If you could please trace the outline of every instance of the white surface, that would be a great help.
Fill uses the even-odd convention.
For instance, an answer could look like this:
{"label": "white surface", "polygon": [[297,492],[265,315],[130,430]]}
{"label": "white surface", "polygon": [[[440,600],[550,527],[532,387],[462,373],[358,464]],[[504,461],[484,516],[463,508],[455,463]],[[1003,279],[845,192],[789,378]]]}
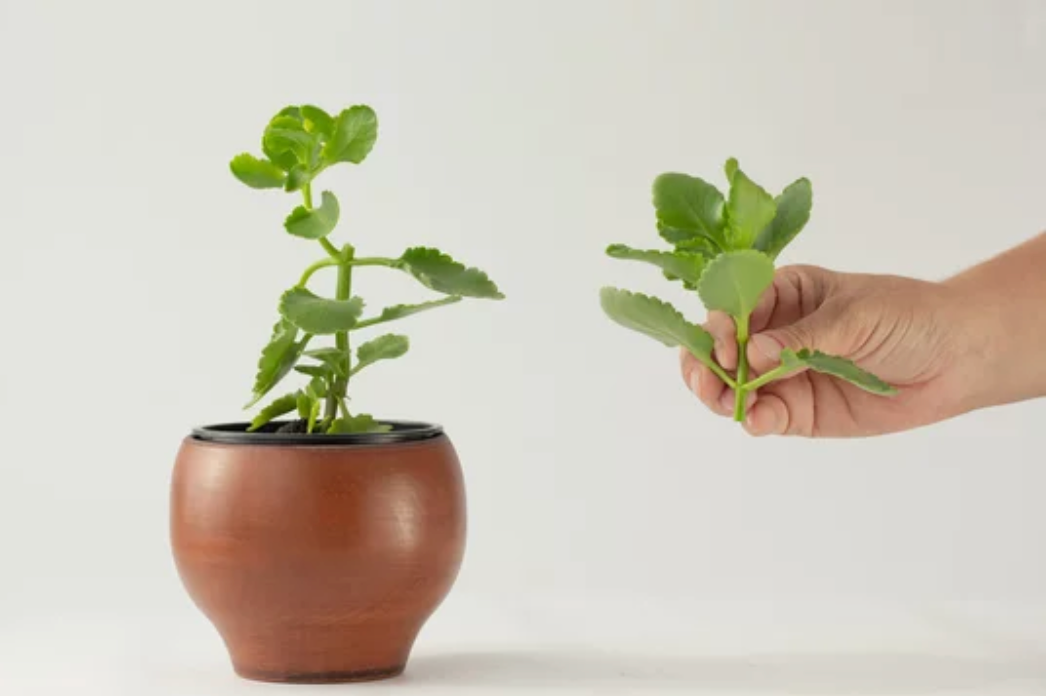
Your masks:
{"label": "white surface", "polygon": [[[512,605],[453,600],[422,636],[404,677],[380,683],[311,689],[325,693],[412,694],[438,696],[457,694],[725,694],[741,696],[916,696],[944,694],[991,696],[1041,695],[1046,689],[1046,606],[991,604],[806,603],[787,606],[743,602],[666,604],[639,598],[516,602]],[[205,623],[190,616],[148,615],[114,623],[110,617],[78,616],[67,622],[15,624],[0,642],[6,661],[0,665],[0,693],[27,696],[73,693],[85,696],[189,696],[311,692],[309,688],[256,684],[233,676],[219,640]]]}
{"label": "white surface", "polygon": [[[341,199],[346,232],[365,253],[395,253],[412,244],[432,244],[489,271],[510,297],[504,304],[469,303],[407,320],[412,354],[359,380],[356,400],[380,416],[437,420],[447,425],[465,464],[470,498],[470,549],[454,597],[464,605],[490,595],[556,605],[599,591],[667,602],[736,599],[790,604],[812,598],[1046,602],[1043,433],[1046,401],[979,413],[945,425],[887,439],[855,442],[754,441],[701,408],[678,380],[675,354],[609,323],[598,309],[597,289],[605,283],[658,292],[699,318],[697,305],[648,270],[604,258],[607,243],[656,244],[648,186],[658,172],[677,169],[713,177],[728,154],[774,191],[801,174],[815,182],[814,220],[785,260],[938,278],[1039,232],[1046,221],[1046,1],[886,2],[766,1],[288,2],[261,1],[1,0],[0,5],[0,300],[4,321],[0,349],[0,636],[4,673],[41,663],[75,685],[70,659],[147,684],[150,664],[179,678],[226,679],[213,640],[174,655],[148,648],[206,634],[174,577],[166,542],[168,473],[179,440],[193,424],[237,418],[274,315],[277,296],[318,253],[279,228],[292,199],[243,188],[227,173],[228,158],[255,145],[267,117],[286,103],[373,104],[382,123],[378,145],[364,166],[325,177]],[[670,682],[727,682],[720,691],[771,689],[774,673],[700,660],[723,649],[727,619],[692,646],[663,639],[652,621],[642,651],[693,656],[698,665],[625,662]],[[840,666],[879,673],[900,694],[905,680],[878,666],[895,654],[916,673],[948,679],[951,644],[919,643],[909,659],[903,620],[867,660],[846,650]],[[454,638],[462,614],[449,614],[431,630],[433,669],[449,685],[469,681],[453,649],[487,649],[487,635],[509,630],[496,613]],[[406,280],[375,269],[356,284],[372,306],[426,296]],[[786,659],[781,671],[795,693],[835,679],[831,658]],[[568,682],[612,667],[583,655],[578,664],[553,660],[549,671]],[[478,685],[503,670],[528,684],[527,661],[508,656],[480,664]],[[561,635],[554,617],[525,633],[521,648],[541,653]],[[57,650],[66,634],[92,638],[71,656]],[[816,654],[851,634],[819,633]],[[591,650],[632,650],[595,634]],[[134,674],[120,656],[149,656]]]}

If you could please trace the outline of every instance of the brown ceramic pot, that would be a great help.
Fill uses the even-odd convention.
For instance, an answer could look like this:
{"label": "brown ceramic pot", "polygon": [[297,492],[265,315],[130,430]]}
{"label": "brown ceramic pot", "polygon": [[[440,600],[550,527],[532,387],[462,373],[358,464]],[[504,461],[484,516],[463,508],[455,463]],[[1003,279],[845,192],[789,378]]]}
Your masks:
{"label": "brown ceramic pot", "polygon": [[465,504],[461,468],[449,438],[436,426],[396,422],[391,433],[359,435],[289,435],[244,432],[244,423],[199,429],[183,442],[174,469],[171,502],[171,538],[177,568],[189,595],[222,635],[238,675],[255,680],[314,683],[382,679],[402,673],[418,631],[447,594],[459,570],[465,543]]}

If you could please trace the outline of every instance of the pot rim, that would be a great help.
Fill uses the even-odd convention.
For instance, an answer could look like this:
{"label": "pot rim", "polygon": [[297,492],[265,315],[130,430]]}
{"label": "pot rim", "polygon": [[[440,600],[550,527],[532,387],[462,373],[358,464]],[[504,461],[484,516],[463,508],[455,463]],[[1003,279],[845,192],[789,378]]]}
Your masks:
{"label": "pot rim", "polygon": [[191,438],[198,441],[228,445],[309,446],[369,446],[395,444],[432,439],[443,434],[443,427],[438,424],[412,421],[392,420],[382,420],[378,422],[394,427],[391,431],[375,433],[324,434],[286,433],[272,432],[273,428],[282,425],[288,421],[272,421],[266,431],[247,432],[248,422],[239,422],[212,424],[193,428]]}

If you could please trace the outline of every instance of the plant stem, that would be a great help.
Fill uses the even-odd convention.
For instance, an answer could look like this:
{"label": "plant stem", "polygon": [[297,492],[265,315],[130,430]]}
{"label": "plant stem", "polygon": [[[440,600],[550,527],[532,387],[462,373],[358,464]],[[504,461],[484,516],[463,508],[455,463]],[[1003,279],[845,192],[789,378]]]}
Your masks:
{"label": "plant stem", "polygon": [[380,266],[393,267],[397,265],[397,260],[393,259],[378,257],[368,257],[364,258],[357,258],[351,261],[351,265],[359,267],[360,266]]}
{"label": "plant stem", "polygon": [[793,372],[795,368],[780,365],[746,384],[746,390],[753,391],[771,382],[788,375]]}
{"label": "plant stem", "polygon": [[709,361],[704,364],[729,387],[736,390],[737,382],[717,364],[713,361]]}
{"label": "plant stem", "polygon": [[327,258],[316,262],[311,265],[304,271],[298,284],[299,287],[305,287],[312,275],[317,271],[323,268],[338,265],[337,261],[331,258]]}
{"label": "plant stem", "polygon": [[745,414],[745,401],[750,388],[748,384],[748,378],[749,368],[747,356],[747,345],[749,337],[749,326],[748,317],[745,317],[737,323],[738,366],[735,390],[735,398],[734,421],[743,422]]}
{"label": "plant stem", "polygon": [[[335,346],[343,355],[345,377],[337,377],[327,398],[325,418],[336,419],[339,402],[343,402],[347,395],[349,379],[348,375],[351,371],[351,348],[348,330],[335,333]],[[347,243],[339,255],[338,275],[335,299],[342,301],[348,300],[351,295],[352,281],[352,262],[354,254],[354,248]]]}

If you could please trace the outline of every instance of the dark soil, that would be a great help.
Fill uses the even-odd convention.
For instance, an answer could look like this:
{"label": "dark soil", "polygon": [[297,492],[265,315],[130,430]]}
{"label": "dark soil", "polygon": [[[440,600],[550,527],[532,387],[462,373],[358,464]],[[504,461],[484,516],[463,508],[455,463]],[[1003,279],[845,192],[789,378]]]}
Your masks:
{"label": "dark soil", "polygon": [[308,428],[306,419],[301,419],[292,421],[283,424],[274,432],[281,433],[307,433]]}

